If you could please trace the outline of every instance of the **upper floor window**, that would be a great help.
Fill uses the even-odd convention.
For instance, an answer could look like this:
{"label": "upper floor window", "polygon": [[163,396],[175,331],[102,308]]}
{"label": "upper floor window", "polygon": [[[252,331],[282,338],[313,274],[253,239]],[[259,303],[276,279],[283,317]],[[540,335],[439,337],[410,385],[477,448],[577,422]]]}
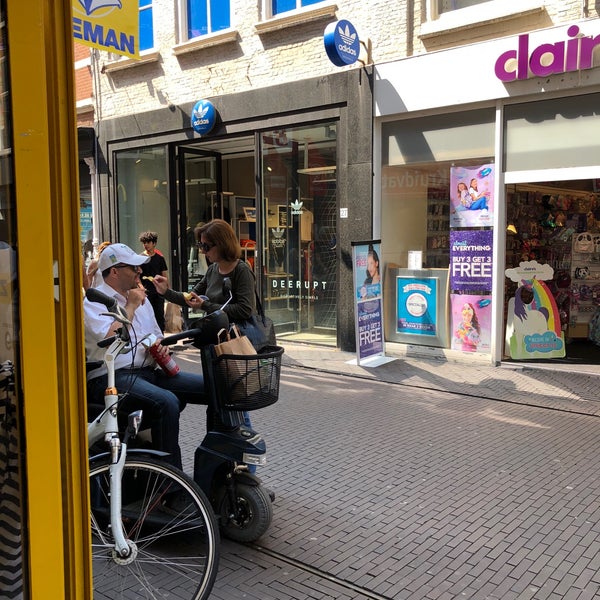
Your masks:
{"label": "upper floor window", "polygon": [[141,51],[148,50],[154,47],[153,24],[153,17],[152,0],[139,0],[139,50]]}
{"label": "upper floor window", "polygon": [[421,39],[442,35],[460,30],[465,31],[476,28],[482,25],[519,18],[544,11],[547,0],[427,0],[427,10],[426,19],[422,22],[419,35]]}
{"label": "upper floor window", "polygon": [[231,24],[230,17],[230,0],[185,0],[186,22],[187,40],[230,28]]}
{"label": "upper floor window", "polygon": [[484,3],[489,0],[436,0],[437,4],[437,14],[440,14],[476,5]]}
{"label": "upper floor window", "polygon": [[318,3],[323,0],[271,0],[271,16],[275,16],[282,13],[298,9],[302,7]]}

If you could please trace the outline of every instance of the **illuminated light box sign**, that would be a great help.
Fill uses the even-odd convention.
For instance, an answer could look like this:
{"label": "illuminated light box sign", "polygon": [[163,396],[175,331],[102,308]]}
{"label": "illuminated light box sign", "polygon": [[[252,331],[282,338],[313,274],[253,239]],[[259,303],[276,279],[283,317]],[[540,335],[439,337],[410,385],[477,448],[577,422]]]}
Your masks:
{"label": "illuminated light box sign", "polygon": [[340,20],[327,26],[324,33],[324,43],[327,55],[333,64],[340,67],[346,66],[355,63],[358,59],[360,51],[360,43],[358,34],[354,26],[348,20]]}
{"label": "illuminated light box sign", "polygon": [[216,124],[217,112],[213,104],[207,100],[199,100],[193,107],[191,118],[191,123],[192,127],[198,134],[203,135],[210,133]]}

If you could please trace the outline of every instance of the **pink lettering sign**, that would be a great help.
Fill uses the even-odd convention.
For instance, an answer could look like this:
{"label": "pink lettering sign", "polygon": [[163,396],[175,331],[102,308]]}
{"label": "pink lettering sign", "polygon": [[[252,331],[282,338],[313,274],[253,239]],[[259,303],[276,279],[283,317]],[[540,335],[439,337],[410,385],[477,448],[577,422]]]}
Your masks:
{"label": "pink lettering sign", "polygon": [[570,39],[553,43],[544,43],[530,50],[529,45],[529,34],[519,35],[517,49],[506,51],[499,56],[495,64],[495,74],[501,81],[508,82],[527,79],[531,76],[544,77],[554,74],[570,72],[593,67],[593,57],[595,48],[600,46],[600,35],[587,37],[580,33],[578,25],[573,25],[566,31]]}

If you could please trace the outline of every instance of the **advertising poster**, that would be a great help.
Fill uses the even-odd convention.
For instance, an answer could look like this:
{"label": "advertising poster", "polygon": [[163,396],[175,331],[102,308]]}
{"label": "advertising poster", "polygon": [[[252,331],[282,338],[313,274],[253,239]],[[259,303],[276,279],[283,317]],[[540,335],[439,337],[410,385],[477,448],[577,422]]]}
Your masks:
{"label": "advertising poster", "polygon": [[438,332],[437,312],[438,308],[438,278],[420,278],[405,276],[397,276],[397,333],[408,333],[421,336],[437,336]]}
{"label": "advertising poster", "polygon": [[372,241],[370,242],[360,242],[352,244],[353,256],[353,264],[357,358],[358,364],[367,359],[384,355],[383,303],[382,296],[382,283],[380,259],[380,241]]}
{"label": "advertising poster", "polygon": [[494,199],[493,195],[494,189],[495,164],[487,164],[476,167],[469,168],[463,167],[451,167],[450,172],[450,196],[451,200],[450,223],[450,228],[481,227],[493,225]]}
{"label": "advertising poster", "polygon": [[549,264],[541,264],[536,261],[519,262],[519,267],[507,269],[504,274],[518,285],[514,297],[509,300],[507,310],[506,342],[512,359],[555,358],[563,358],[566,354],[564,335],[561,326],[559,310],[553,295],[545,282],[553,279],[554,271]]}
{"label": "advertising poster", "polygon": [[358,351],[358,364],[362,360],[370,357],[382,355],[384,352],[384,345],[382,321],[382,302],[380,297],[372,300],[360,301],[357,303]]}
{"label": "advertising poster", "polygon": [[491,327],[492,316],[491,311],[491,295],[452,294],[450,299],[451,303],[451,327],[452,337],[451,348],[458,351],[490,353]]}
{"label": "advertising poster", "polygon": [[491,291],[492,287],[493,234],[493,230],[450,230],[450,291],[455,292]]}

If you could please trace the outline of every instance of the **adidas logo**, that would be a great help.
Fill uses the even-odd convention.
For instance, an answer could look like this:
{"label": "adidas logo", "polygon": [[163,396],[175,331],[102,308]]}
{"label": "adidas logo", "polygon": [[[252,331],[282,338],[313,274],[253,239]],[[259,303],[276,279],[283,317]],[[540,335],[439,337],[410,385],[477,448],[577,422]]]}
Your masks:
{"label": "adidas logo", "polygon": [[292,210],[292,214],[295,215],[302,214],[302,210],[303,202],[301,201],[296,200],[290,204],[291,210]]}
{"label": "adidas logo", "polygon": [[205,105],[199,105],[198,110],[194,111],[194,117],[200,119],[204,118],[207,113],[209,109],[209,105],[203,106]]}
{"label": "adidas logo", "polygon": [[273,249],[277,249],[284,248],[287,240],[283,237],[286,230],[278,227],[276,228],[271,228],[272,237],[270,241],[271,245]]}
{"label": "adidas logo", "polygon": [[355,42],[356,38],[356,32],[350,34],[350,29],[348,25],[346,25],[345,29],[338,27],[338,32],[342,40],[346,45],[351,46]]}

